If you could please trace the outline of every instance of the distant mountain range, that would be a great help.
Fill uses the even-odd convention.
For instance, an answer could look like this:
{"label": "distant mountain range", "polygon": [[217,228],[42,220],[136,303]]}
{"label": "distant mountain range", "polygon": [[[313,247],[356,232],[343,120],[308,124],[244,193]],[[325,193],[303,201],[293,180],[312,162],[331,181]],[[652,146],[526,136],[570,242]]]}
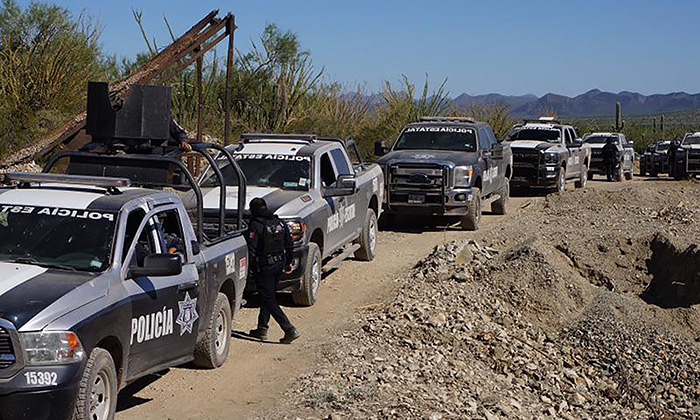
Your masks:
{"label": "distant mountain range", "polygon": [[641,115],[666,113],[696,108],[700,108],[700,94],[690,94],[683,92],[664,94],[643,95],[638,93],[625,91],[617,93],[605,92],[595,89],[574,97],[570,97],[549,93],[539,98],[534,95],[508,96],[498,94],[476,95],[461,94],[452,100],[453,104],[461,108],[467,108],[475,104],[489,104],[502,103],[509,106],[513,115],[520,117],[538,117],[545,111],[554,110],[558,116],[569,117],[588,117],[614,115],[616,102],[620,102],[624,115]]}

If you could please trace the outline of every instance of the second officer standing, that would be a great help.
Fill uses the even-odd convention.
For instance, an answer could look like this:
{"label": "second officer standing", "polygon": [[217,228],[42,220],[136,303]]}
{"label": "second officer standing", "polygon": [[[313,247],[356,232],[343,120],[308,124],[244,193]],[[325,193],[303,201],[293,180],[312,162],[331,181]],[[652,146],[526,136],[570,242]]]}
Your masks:
{"label": "second officer standing", "polygon": [[249,225],[246,237],[248,244],[252,273],[255,280],[260,302],[260,309],[257,328],[250,331],[250,336],[263,340],[267,339],[268,325],[271,315],[286,334],[279,342],[289,344],[301,335],[291,323],[277,302],[276,295],[278,285],[283,273],[291,272],[293,257],[293,239],[287,225],[268,210],[265,200],[261,198],[254,198],[250,203],[250,208],[252,219]]}

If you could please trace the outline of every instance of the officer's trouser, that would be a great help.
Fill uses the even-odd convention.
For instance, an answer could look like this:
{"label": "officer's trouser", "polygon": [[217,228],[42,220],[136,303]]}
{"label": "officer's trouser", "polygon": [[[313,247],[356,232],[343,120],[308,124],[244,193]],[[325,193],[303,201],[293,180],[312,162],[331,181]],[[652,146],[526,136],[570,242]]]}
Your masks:
{"label": "officer's trouser", "polygon": [[258,328],[267,328],[271,315],[285,332],[293,327],[289,320],[282,310],[277,301],[276,297],[276,293],[279,282],[283,273],[284,264],[281,261],[273,265],[261,267],[255,279],[260,302],[260,311],[258,319]]}

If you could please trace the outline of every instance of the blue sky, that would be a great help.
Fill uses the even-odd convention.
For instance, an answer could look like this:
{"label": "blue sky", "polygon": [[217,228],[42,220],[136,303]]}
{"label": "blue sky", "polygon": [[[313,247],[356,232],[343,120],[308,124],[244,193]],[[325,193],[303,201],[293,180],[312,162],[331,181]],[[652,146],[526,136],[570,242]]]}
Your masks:
{"label": "blue sky", "polygon": [[487,1],[312,0],[305,1],[259,0],[238,1],[188,0],[128,0],[110,1],[67,0],[55,1],[77,14],[84,9],[104,25],[102,40],[106,52],[131,57],[146,48],[132,15],[132,6],[142,10],[148,32],[164,45],[169,39],[163,20],[164,13],[179,35],[211,10],[232,11],[237,18],[236,47],[246,49],[268,22],[297,33],[303,47],[310,51],[315,65],[326,69],[327,78],[349,85],[364,84],[369,91],[379,90],[383,80],[398,81],[403,73],[416,83],[422,83],[427,73],[434,87],[447,78],[447,89],[455,96],[461,93],[543,94],[549,92],[574,96],[594,88],[616,92],[626,90],[647,94],[680,91],[700,92],[700,31],[697,24],[700,2],[696,0],[640,1],[629,0]]}

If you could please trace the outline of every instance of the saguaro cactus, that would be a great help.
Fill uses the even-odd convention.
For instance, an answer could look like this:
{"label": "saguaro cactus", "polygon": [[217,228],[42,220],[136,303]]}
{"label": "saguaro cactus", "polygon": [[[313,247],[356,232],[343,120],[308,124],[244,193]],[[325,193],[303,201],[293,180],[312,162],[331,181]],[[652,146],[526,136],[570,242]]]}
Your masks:
{"label": "saguaro cactus", "polygon": [[657,124],[655,116],[652,120],[653,122],[653,132],[654,136],[656,136],[657,128]]}
{"label": "saguaro cactus", "polygon": [[615,123],[613,127],[613,131],[616,132],[620,132],[623,130],[624,126],[624,121],[622,118],[622,114],[620,101],[616,103],[616,108]]}
{"label": "saguaro cactus", "polygon": [[664,139],[665,139],[664,125],[664,115],[662,114],[660,118],[660,128],[661,138]]}

